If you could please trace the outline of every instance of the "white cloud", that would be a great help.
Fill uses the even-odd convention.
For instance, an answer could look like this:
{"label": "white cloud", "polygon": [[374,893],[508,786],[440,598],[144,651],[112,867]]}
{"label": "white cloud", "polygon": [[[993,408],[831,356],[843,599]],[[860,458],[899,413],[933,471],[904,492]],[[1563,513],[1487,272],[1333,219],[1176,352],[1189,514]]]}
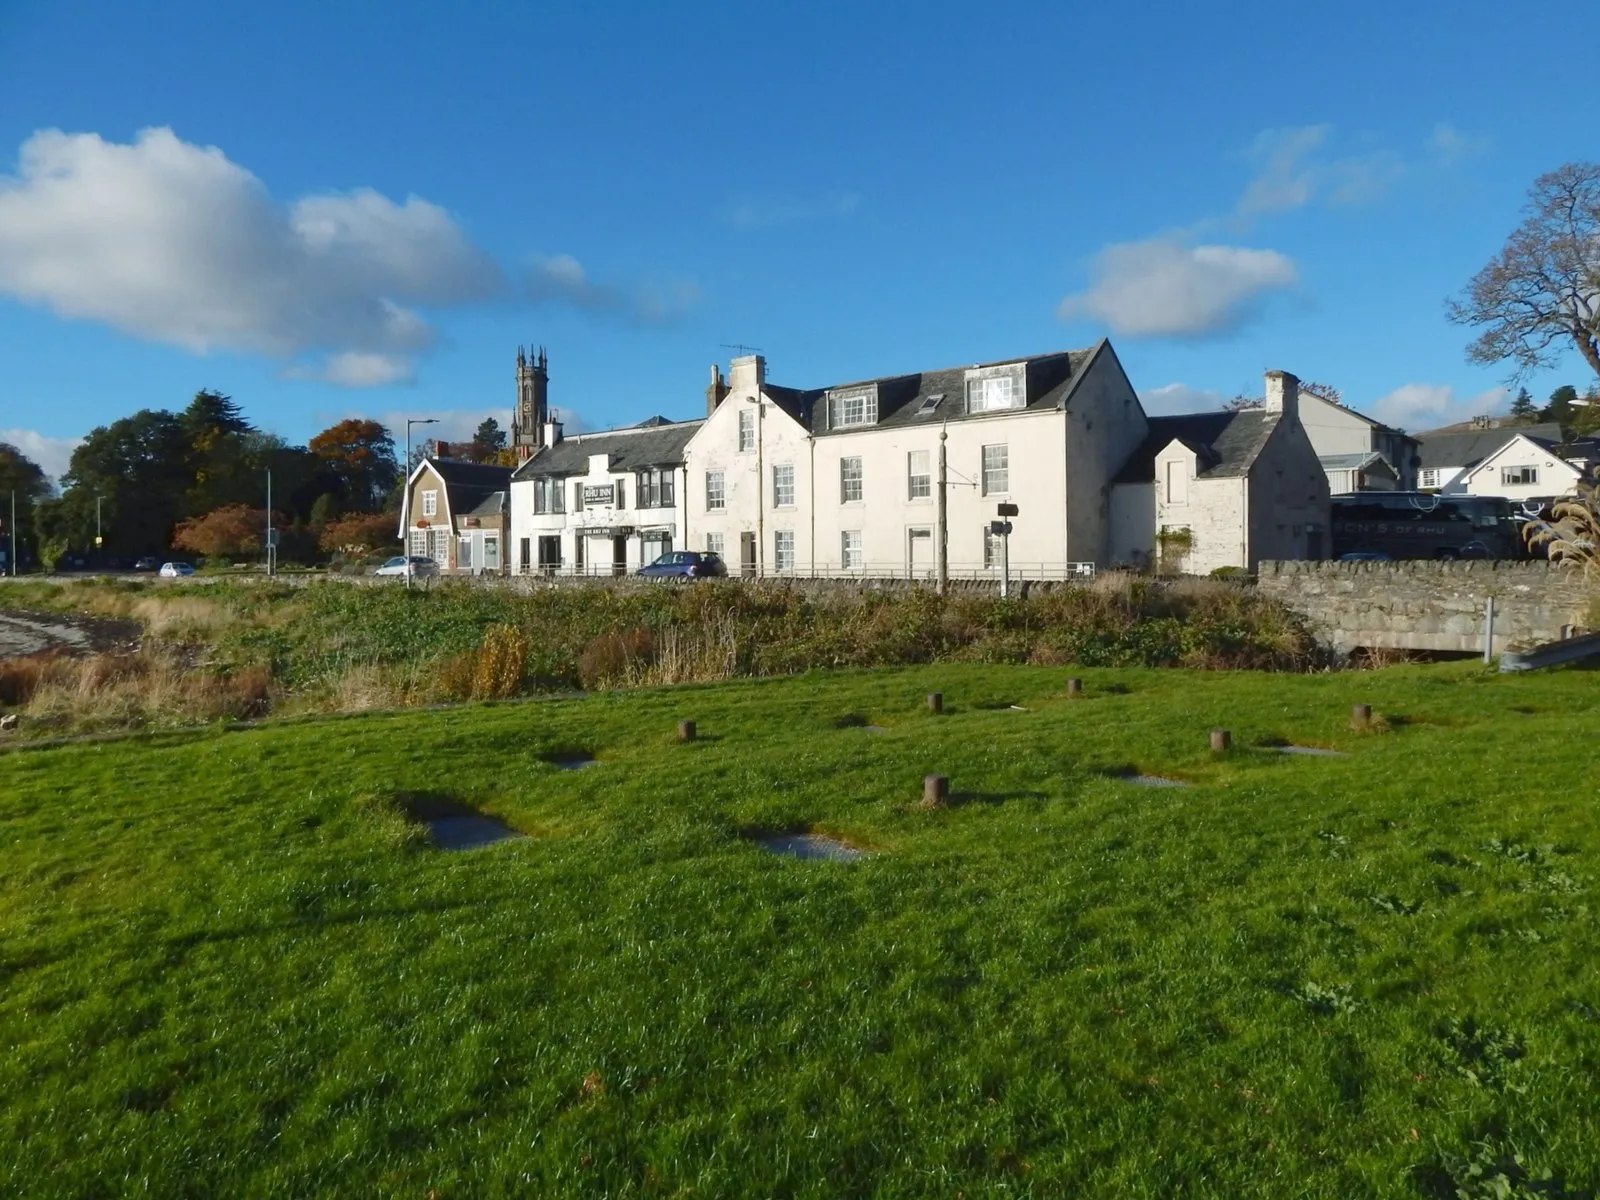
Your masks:
{"label": "white cloud", "polygon": [[1438,122],[1426,142],[1427,149],[1442,164],[1451,165],[1486,151],[1490,145],[1490,139],[1465,133],[1447,122]]}
{"label": "white cloud", "polygon": [[721,213],[723,220],[736,227],[746,229],[764,228],[808,221],[849,216],[858,209],[860,197],[856,192],[830,194],[813,200],[742,197],[734,200]]}
{"label": "white cloud", "polygon": [[1258,164],[1259,172],[1246,187],[1237,204],[1236,215],[1241,218],[1293,210],[1322,198],[1331,204],[1354,205],[1370,202],[1379,196],[1405,171],[1402,157],[1386,149],[1331,159],[1323,153],[1333,131],[1331,124],[1265,130],[1255,138],[1249,157]]}
{"label": "white cloud", "polygon": [[1372,415],[1383,422],[1408,430],[1429,429],[1461,422],[1475,416],[1503,412],[1508,409],[1512,393],[1507,389],[1499,386],[1471,396],[1457,396],[1453,388],[1447,385],[1412,383],[1400,387],[1380,398],[1371,407]]}
{"label": "white cloud", "polygon": [[1148,415],[1156,416],[1176,415],[1221,410],[1229,398],[1214,390],[1195,388],[1180,382],[1174,382],[1163,386],[1138,392],[1139,398]]}
{"label": "white cloud", "polygon": [[411,357],[431,344],[434,332],[417,310],[480,301],[503,289],[501,272],[440,207],[412,195],[399,204],[369,189],[305,197],[283,206],[272,198],[260,180],[216,149],[185,143],[166,127],[142,130],[131,144],[109,143],[95,134],[36,133],[21,146],[17,176],[0,178],[0,292],[49,307],[64,317],[98,320],[135,335],[202,354],[216,350],[264,354],[292,364],[296,372],[359,387],[409,376]]}
{"label": "white cloud", "polygon": [[1291,286],[1298,277],[1293,263],[1277,251],[1220,245],[1189,246],[1168,237],[1107,246],[1096,258],[1090,288],[1063,300],[1058,311],[1063,318],[1088,317],[1101,322],[1119,336],[1195,336],[1225,332],[1237,328],[1250,318],[1268,294]]}
{"label": "white cloud", "polygon": [[559,302],[590,312],[613,314],[638,325],[665,325],[678,320],[700,300],[699,290],[692,282],[679,280],[662,282],[642,281],[628,286],[592,281],[579,261],[571,255],[561,254],[535,261],[527,271],[526,288],[529,299],[536,303]]}
{"label": "white cloud", "polygon": [[81,442],[81,438],[50,437],[26,428],[0,429],[0,442],[14,446],[26,457],[40,466],[57,483],[69,466],[72,453]]}

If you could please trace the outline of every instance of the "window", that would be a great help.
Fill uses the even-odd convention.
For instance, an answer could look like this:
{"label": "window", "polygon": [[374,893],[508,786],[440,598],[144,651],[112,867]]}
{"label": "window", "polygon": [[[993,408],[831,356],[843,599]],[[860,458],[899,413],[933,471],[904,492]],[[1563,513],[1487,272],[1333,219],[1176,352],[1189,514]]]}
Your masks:
{"label": "window", "polygon": [[944,397],[944,393],[937,393],[925,397],[917,410],[917,415],[928,415],[935,411]]}
{"label": "window", "polygon": [[842,554],[842,565],[845,570],[860,570],[863,565],[863,544],[861,531],[844,531],[841,536]]}
{"label": "window", "polygon": [[422,515],[429,518],[437,516],[437,508],[438,492],[434,490],[425,490],[421,493],[422,507]]}
{"label": "window", "polygon": [[925,450],[908,452],[908,497],[913,500],[930,498],[931,494],[930,452]]}
{"label": "window", "polygon": [[564,481],[557,477],[538,477],[534,481],[534,514],[558,514],[563,512]]}
{"label": "window", "polygon": [[1440,486],[1440,469],[1435,468],[1421,469],[1419,476],[1419,486],[1423,488],[1434,488]]}
{"label": "window", "polygon": [[574,482],[573,487],[573,498],[572,511],[579,512],[583,510],[584,506],[583,499],[584,483],[580,480]]}
{"label": "window", "polygon": [[982,446],[982,490],[984,495],[1005,494],[1009,492],[1009,466],[1008,445],[1001,445]]}
{"label": "window", "polygon": [[1502,486],[1534,485],[1538,483],[1539,474],[1537,467],[1523,466],[1502,468],[1501,477]]}
{"label": "window", "polygon": [[410,554],[417,557],[427,557],[429,549],[429,531],[412,531],[410,538]]}
{"label": "window", "polygon": [[875,391],[849,393],[830,397],[829,427],[835,429],[872,424],[877,421],[877,397]]}
{"label": "window", "polygon": [[706,496],[706,510],[711,511],[722,511],[726,509],[725,475],[722,470],[706,472],[705,480]]}
{"label": "window", "polygon": [[1187,504],[1188,499],[1189,463],[1179,460],[1165,463],[1165,498],[1168,505]]}
{"label": "window", "polygon": [[1001,564],[1002,556],[1002,535],[995,533],[986,526],[984,532],[983,564],[985,568],[995,568]]}
{"label": "window", "polygon": [[525,537],[519,540],[519,549],[518,568],[520,572],[525,573],[529,571],[531,564],[531,540]]}
{"label": "window", "polygon": [[774,562],[775,570],[781,573],[793,573],[795,569],[795,536],[793,531],[780,530],[774,532]]}
{"label": "window", "polygon": [[724,552],[724,533],[707,533],[705,547],[707,552],[722,557]]}
{"label": "window", "polygon": [[675,488],[674,471],[671,467],[645,469],[637,473],[637,508],[662,508],[675,506]]}
{"label": "window", "polygon": [[773,490],[773,503],[776,508],[793,507],[795,503],[794,469],[792,464],[775,464],[772,470]]}
{"label": "window", "polygon": [[1016,385],[1018,381],[1013,375],[1008,374],[967,380],[967,412],[974,413],[1003,410],[1022,407],[1021,391]]}
{"label": "window", "polygon": [[462,535],[457,538],[457,549],[456,566],[458,570],[470,570],[473,566],[473,539],[467,535]]}
{"label": "window", "polygon": [[858,457],[845,457],[840,460],[841,503],[860,502],[863,498],[863,476],[862,459]]}
{"label": "window", "polygon": [[500,568],[499,543],[498,536],[491,534],[485,534],[483,541],[483,560],[481,566],[486,571],[498,572]]}
{"label": "window", "polygon": [[742,453],[751,451],[755,448],[756,426],[756,414],[753,409],[741,408],[738,414],[738,450]]}

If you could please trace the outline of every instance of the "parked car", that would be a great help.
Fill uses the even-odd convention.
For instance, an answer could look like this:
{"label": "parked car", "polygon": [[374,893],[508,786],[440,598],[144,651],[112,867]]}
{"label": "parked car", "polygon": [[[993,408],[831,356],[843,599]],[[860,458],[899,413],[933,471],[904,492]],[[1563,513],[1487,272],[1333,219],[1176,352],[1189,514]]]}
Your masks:
{"label": "parked car", "polygon": [[374,574],[378,576],[404,577],[408,572],[414,577],[436,576],[439,570],[437,562],[430,557],[420,556],[395,556],[376,569]]}
{"label": "parked car", "polygon": [[196,573],[193,566],[184,562],[165,562],[159,569],[159,576],[165,578],[176,578],[192,576]]}
{"label": "parked car", "polygon": [[709,552],[687,551],[671,551],[663,554],[651,563],[640,568],[636,573],[640,576],[650,578],[683,578],[688,579],[727,576],[727,569],[719,555]]}
{"label": "parked car", "polygon": [[140,572],[153,572],[158,571],[161,565],[160,560],[153,556],[145,556],[137,559],[133,565],[133,570]]}

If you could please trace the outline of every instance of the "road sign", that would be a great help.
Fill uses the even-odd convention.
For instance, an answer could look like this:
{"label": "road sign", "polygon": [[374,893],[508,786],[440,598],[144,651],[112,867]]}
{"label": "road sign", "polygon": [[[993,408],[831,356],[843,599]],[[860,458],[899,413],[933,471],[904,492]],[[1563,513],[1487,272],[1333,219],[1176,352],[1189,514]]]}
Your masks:
{"label": "road sign", "polygon": [[990,532],[997,535],[1008,535],[1013,531],[1013,527],[1011,523],[1007,521],[992,521],[989,527]]}
{"label": "road sign", "polygon": [[1019,509],[1017,505],[1013,503],[1000,503],[997,507],[998,515],[1003,518],[1010,517],[1015,517],[1019,515]]}

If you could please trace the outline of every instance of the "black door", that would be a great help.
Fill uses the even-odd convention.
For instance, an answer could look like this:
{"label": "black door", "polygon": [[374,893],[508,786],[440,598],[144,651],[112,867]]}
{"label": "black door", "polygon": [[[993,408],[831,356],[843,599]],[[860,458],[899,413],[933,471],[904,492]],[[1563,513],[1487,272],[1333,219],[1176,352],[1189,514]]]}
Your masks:
{"label": "black door", "polygon": [[612,540],[613,544],[612,554],[613,560],[612,565],[613,575],[620,576],[626,574],[627,548],[627,538],[623,536],[615,536]]}

